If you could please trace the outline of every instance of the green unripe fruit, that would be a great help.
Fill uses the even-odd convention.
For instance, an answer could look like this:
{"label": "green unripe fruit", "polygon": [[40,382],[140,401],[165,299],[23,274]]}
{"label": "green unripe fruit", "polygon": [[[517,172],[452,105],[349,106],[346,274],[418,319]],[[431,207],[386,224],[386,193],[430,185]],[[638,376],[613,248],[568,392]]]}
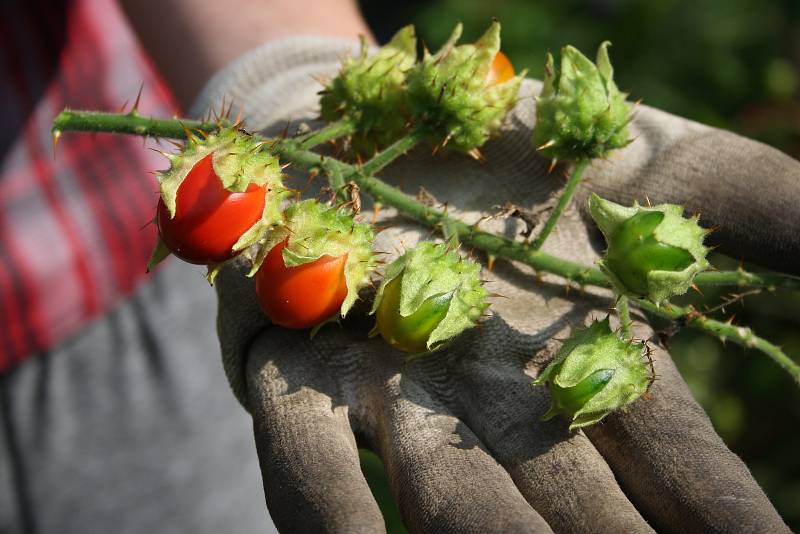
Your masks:
{"label": "green unripe fruit", "polygon": [[354,150],[361,155],[370,156],[380,147],[386,146],[404,134],[408,119],[406,107],[406,74],[416,61],[416,40],[413,26],[409,25],[398,31],[389,43],[379,49],[374,55],[370,56],[366,41],[363,37],[359,57],[345,59],[339,73],[321,93],[321,119],[331,122],[344,118],[353,122],[358,129],[351,139]]}
{"label": "green unripe fruit", "polygon": [[686,292],[693,282],[695,275],[708,267],[707,255],[708,249],[702,243],[707,232],[697,224],[697,218],[687,219],[682,216],[683,210],[681,206],[667,204],[651,207],[634,206],[629,208],[604,200],[593,194],[589,201],[590,214],[605,235],[608,247],[600,266],[620,293],[640,298],[647,298],[657,303]]}
{"label": "green unripe fruit", "polygon": [[551,407],[552,416],[555,416],[555,412],[567,414],[572,416],[579,411],[588,402],[608,384],[613,377],[615,372],[613,369],[600,369],[585,378],[576,385],[569,387],[561,387],[554,383],[550,384],[550,390],[553,409]]}
{"label": "green unripe fruit", "polygon": [[649,290],[647,280],[647,274],[655,270],[682,271],[693,263],[694,259],[688,251],[660,242],[654,237],[653,230],[664,220],[664,214],[659,212],[641,212],[622,223],[609,241],[605,262],[609,270],[613,272],[621,282],[635,294],[646,296]]}
{"label": "green unripe fruit", "polygon": [[372,311],[376,316],[376,325],[370,335],[380,334],[389,344],[413,356],[420,355],[440,348],[463,331],[474,326],[488,306],[486,301],[487,293],[480,283],[480,265],[470,260],[462,259],[456,251],[443,244],[421,242],[389,265],[381,285],[377,291]]}
{"label": "green unripe fruit", "polygon": [[627,126],[631,119],[631,108],[625,101],[627,95],[619,91],[613,79],[613,70],[608,55],[609,42],[603,42],[598,50],[596,64],[592,62],[571,45],[562,49],[560,70],[556,69],[552,55],[548,54],[542,91],[537,99],[537,118],[533,141],[544,156],[557,160],[574,160],[604,157],[612,150],[626,146],[630,142]]}
{"label": "green unripe fruit", "polygon": [[553,360],[533,383],[537,385],[547,383],[551,396],[551,407],[541,419],[548,420],[560,413],[572,419],[570,430],[594,424],[610,413],[638,399],[646,390],[651,379],[649,369],[643,354],[646,345],[622,340],[617,334],[611,331],[608,319],[596,321],[588,328],[575,330],[565,342]]}
{"label": "green unripe fruit", "polygon": [[386,286],[381,303],[376,312],[376,328],[383,338],[392,346],[402,351],[414,354],[428,351],[427,343],[433,331],[446,316],[453,294],[452,292],[434,296],[424,301],[416,311],[409,316],[403,317],[400,313],[400,292],[402,278],[395,278]]}
{"label": "green unripe fruit", "polygon": [[422,61],[408,73],[408,98],[410,110],[415,121],[426,128],[430,142],[437,147],[445,147],[465,153],[472,153],[500,129],[508,113],[517,102],[517,93],[527,71],[500,83],[492,83],[488,77],[494,59],[500,49],[500,24],[494,21],[483,36],[475,43],[455,46],[462,32],[462,25],[457,25],[449,40],[436,54],[432,55],[426,50]]}

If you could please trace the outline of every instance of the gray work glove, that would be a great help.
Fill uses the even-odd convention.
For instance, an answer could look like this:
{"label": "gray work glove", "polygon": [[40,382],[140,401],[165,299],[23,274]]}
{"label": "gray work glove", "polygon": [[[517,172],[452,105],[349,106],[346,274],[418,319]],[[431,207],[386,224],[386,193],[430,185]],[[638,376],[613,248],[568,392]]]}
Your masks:
{"label": "gray work glove", "polygon": [[[539,281],[530,268],[499,260],[491,273],[484,269],[488,289],[509,298],[494,299],[491,316],[482,326],[463,333],[449,348],[411,363],[380,339],[366,337],[374,319],[355,308],[342,326],[328,325],[312,340],[307,332],[270,326],[257,306],[252,281],[230,267],[218,279],[219,309],[218,326],[225,367],[235,393],[252,414],[267,503],[275,524],[284,531],[380,532],[384,522],[360,470],[356,442],[377,452],[385,463],[393,493],[409,529],[418,532],[630,532],[649,531],[710,532],[783,532],[788,530],[741,460],[728,450],[690,394],[666,352],[658,347],[654,353],[657,376],[650,399],[644,398],[583,431],[569,432],[567,419],[540,420],[550,403],[547,388],[530,386],[570,328],[606,314],[612,302],[610,293],[600,290],[566,292],[558,278],[546,275]],[[800,164],[772,148],[641,106],[632,127],[635,143],[590,167],[583,190],[544,247],[547,252],[592,265],[602,247],[593,224],[580,213],[588,191],[625,204],[635,199],[686,204],[688,212],[701,212],[703,226],[719,228],[711,238],[732,256],[797,273],[800,266]],[[535,210],[564,184],[561,173],[547,174],[547,164],[530,148],[535,102],[523,96],[501,136],[484,145],[485,165],[455,153],[430,157],[430,149],[422,146],[387,169],[382,178],[413,195],[423,186],[455,214],[471,223],[505,200]],[[255,114],[251,127],[264,127],[278,119],[313,117],[315,84],[307,74],[334,73],[343,43],[297,39],[263,47],[212,79],[196,108],[201,109],[227,94]],[[379,225],[391,228],[380,234],[375,248],[392,254],[432,235],[429,229],[409,222],[387,207],[380,212]],[[516,220],[494,219],[481,228],[514,237],[521,230]],[[637,314],[636,337],[648,338],[653,334]],[[523,95],[538,92],[537,82],[525,82]]]}

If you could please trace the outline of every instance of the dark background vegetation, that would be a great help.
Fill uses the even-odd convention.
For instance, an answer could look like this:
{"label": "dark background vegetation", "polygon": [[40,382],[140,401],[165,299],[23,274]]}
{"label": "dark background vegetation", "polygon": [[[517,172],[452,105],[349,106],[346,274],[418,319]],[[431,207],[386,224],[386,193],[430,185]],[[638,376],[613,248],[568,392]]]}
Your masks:
{"label": "dark background vegetation", "polygon": [[[385,43],[400,26],[414,22],[420,39],[434,49],[443,43],[456,22],[464,22],[464,41],[476,40],[494,16],[502,23],[502,47],[518,70],[528,68],[531,77],[541,78],[545,54],[572,43],[592,58],[597,47],[605,39],[612,41],[611,54],[619,87],[631,93],[631,99],[692,119],[730,130],[763,141],[800,159],[800,3],[796,0],[436,0],[387,3],[376,0],[362,0],[361,4],[380,41]],[[800,529],[800,388],[778,366],[764,356],[689,330],[672,337],[669,349],[697,400],[703,405],[727,445],[743,458],[784,518],[795,531]],[[761,335],[782,346],[795,360],[800,357],[800,294],[783,293],[749,297],[744,304],[728,308],[725,317],[735,314],[735,323],[751,326]],[[391,501],[378,458],[363,452],[364,471],[385,511],[390,532],[403,530],[398,514]],[[713,260],[719,267],[736,267],[737,261],[717,256]],[[706,291],[704,299],[712,303],[719,295]]]}

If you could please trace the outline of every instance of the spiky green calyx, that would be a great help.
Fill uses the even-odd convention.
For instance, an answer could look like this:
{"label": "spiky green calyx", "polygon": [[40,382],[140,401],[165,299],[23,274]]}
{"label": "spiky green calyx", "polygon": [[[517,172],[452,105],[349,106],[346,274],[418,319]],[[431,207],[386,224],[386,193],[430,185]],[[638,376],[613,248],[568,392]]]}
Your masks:
{"label": "spiky green calyx", "polygon": [[526,71],[503,83],[487,84],[487,76],[495,56],[500,49],[500,24],[494,21],[483,36],[473,44],[455,46],[462,33],[462,25],[458,24],[446,44],[433,56],[426,49],[422,61],[408,73],[408,98],[412,116],[429,131],[430,141],[437,147],[446,146],[462,152],[468,153],[483,145],[489,137],[498,132],[507,114],[517,102],[519,88]]}
{"label": "spiky green calyx", "polygon": [[623,340],[611,330],[608,318],[601,321],[595,321],[587,328],[574,330],[551,362],[533,383],[537,385],[547,383],[551,396],[551,407],[541,418],[547,421],[560,413],[571,418],[570,430],[594,424],[610,413],[634,401],[644,394],[651,380],[651,373],[644,355],[646,350],[645,344]]}
{"label": "spiky green calyx", "polygon": [[321,93],[321,119],[331,122],[345,118],[357,125],[357,132],[352,137],[353,148],[360,154],[370,156],[380,147],[386,146],[403,135],[407,121],[405,98],[406,73],[416,62],[416,40],[413,25],[408,25],[397,32],[389,43],[382,47],[373,55],[369,57],[367,41],[362,37],[359,57],[345,59],[338,74]]}
{"label": "spiky green calyx", "polygon": [[631,119],[631,108],[625,101],[627,95],[619,91],[613,79],[613,68],[608,57],[608,47],[610,43],[606,41],[598,49],[596,64],[592,62],[574,47],[566,45],[561,52],[561,69],[556,69],[553,56],[548,53],[542,92],[537,99],[536,120],[533,141],[544,156],[556,160],[577,160],[604,157],[611,151],[625,146],[630,143],[628,125]]}
{"label": "spiky green calyx", "polygon": [[374,238],[374,232],[371,225],[364,223],[356,223],[350,213],[343,210],[325,205],[314,199],[310,199],[294,203],[285,210],[283,223],[272,230],[253,261],[250,277],[257,272],[266,256],[274,246],[288,239],[287,245],[283,250],[282,255],[285,266],[294,267],[315,261],[323,256],[337,257],[347,254],[344,270],[345,280],[348,291],[340,309],[341,317],[345,316],[357,299],[359,289],[369,283],[369,277],[376,265],[376,260],[372,245]]}
{"label": "spiky green calyx", "polygon": [[683,218],[683,206],[671,204],[663,204],[651,207],[643,207],[635,203],[633,207],[626,207],[603,199],[593,193],[589,200],[589,212],[605,236],[608,247],[600,266],[620,293],[637,297],[644,297],[658,304],[674,296],[684,294],[692,284],[696,274],[708,268],[709,264],[706,258],[709,249],[702,244],[709,231],[698,225],[698,217]]}
{"label": "spiky green calyx", "polygon": [[[216,133],[194,132],[187,131],[187,141],[177,154],[163,154],[170,160],[170,169],[156,173],[159,184],[161,198],[171,217],[175,216],[179,188],[196,164],[211,153],[214,172],[224,188],[233,193],[244,192],[252,185],[264,188],[265,200],[261,218],[242,234],[232,248],[235,253],[263,240],[270,229],[281,221],[281,203],[290,193],[283,184],[281,169],[278,158],[269,151],[263,139],[259,140],[239,127],[223,128]],[[152,267],[168,255],[169,251],[159,238],[148,267]],[[219,265],[209,265],[209,281],[213,282]]]}
{"label": "spiky green calyx", "polygon": [[[440,348],[463,331],[476,325],[477,321],[488,307],[487,292],[480,282],[480,265],[474,261],[463,259],[456,250],[443,243],[439,244],[423,241],[402,255],[388,266],[383,280],[376,294],[371,314],[378,312],[389,285],[397,279],[400,284],[397,311],[400,318],[408,318],[423,308],[438,316],[428,326],[422,325],[425,330],[422,334],[428,337],[421,343],[429,352]],[[379,333],[378,324],[370,335]],[[428,318],[420,318],[422,323],[426,323]]]}

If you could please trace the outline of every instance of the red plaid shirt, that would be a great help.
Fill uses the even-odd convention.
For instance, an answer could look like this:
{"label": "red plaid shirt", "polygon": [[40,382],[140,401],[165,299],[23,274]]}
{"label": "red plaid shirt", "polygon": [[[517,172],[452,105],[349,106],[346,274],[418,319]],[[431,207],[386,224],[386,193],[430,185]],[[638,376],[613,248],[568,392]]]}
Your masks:
{"label": "red plaid shirt", "polygon": [[176,111],[174,102],[133,35],[114,0],[3,0],[0,10],[0,115],[4,119],[0,133],[0,373],[31,355],[52,348],[133,291],[145,277],[145,266],[155,239],[156,228],[150,224],[157,201],[157,184],[148,171],[164,167],[163,159],[143,147],[142,139],[104,134],[63,134],[54,157],[50,128],[54,116],[64,107],[115,110],[135,97],[140,85],[145,84],[139,108],[142,113],[170,116]]}

